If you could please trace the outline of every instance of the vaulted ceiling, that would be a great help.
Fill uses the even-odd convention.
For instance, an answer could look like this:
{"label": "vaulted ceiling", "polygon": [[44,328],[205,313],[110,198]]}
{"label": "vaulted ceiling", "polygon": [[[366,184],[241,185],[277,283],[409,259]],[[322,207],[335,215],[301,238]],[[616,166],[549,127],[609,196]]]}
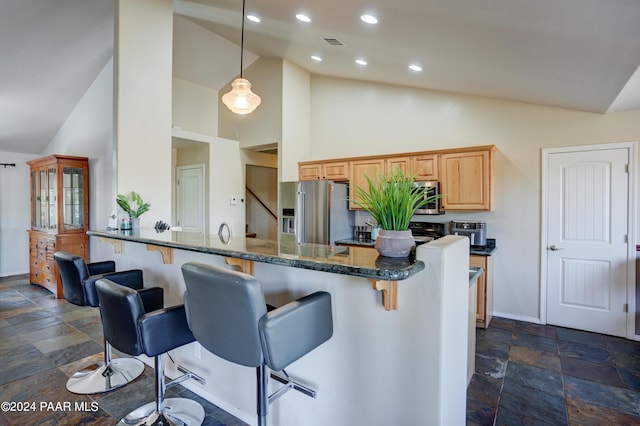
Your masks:
{"label": "vaulted ceiling", "polygon": [[[640,109],[640,0],[364,0],[341,1],[247,0],[247,12],[261,17],[260,24],[245,20],[245,49],[260,56],[285,58],[311,73],[482,96],[598,113]],[[0,151],[40,153],[113,54],[113,3],[106,0],[0,0]],[[234,77],[238,70],[242,2],[238,0],[174,0],[175,24],[174,75],[217,90]],[[186,48],[194,32],[210,41],[214,47]],[[377,25],[364,24],[359,17],[367,12],[379,18]],[[308,23],[299,22],[294,15],[305,12],[312,20]],[[408,64],[420,64],[422,72],[409,71]],[[337,39],[342,45],[330,45],[325,38]],[[357,58],[366,60],[366,67],[353,63]],[[197,66],[183,66],[198,57]],[[310,59],[313,54],[322,57],[321,63]]]}

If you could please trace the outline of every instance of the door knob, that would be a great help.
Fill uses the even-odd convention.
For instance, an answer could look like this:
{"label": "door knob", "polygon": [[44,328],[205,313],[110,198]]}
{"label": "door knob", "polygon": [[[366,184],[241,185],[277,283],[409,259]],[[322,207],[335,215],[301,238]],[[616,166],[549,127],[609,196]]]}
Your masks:
{"label": "door knob", "polygon": [[564,249],[562,248],[557,247],[554,245],[552,245],[548,248],[552,251],[556,251]]}

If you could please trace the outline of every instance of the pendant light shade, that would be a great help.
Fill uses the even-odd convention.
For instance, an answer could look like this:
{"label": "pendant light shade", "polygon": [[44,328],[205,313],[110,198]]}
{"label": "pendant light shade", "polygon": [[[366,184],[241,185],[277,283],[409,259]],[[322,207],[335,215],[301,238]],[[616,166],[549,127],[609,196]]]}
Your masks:
{"label": "pendant light shade", "polygon": [[247,79],[241,78],[237,78],[231,84],[232,86],[232,90],[222,96],[222,102],[233,112],[237,114],[248,114],[254,111],[261,104],[261,97],[251,91],[251,84]]}
{"label": "pendant light shade", "polygon": [[232,87],[231,91],[222,96],[222,101],[233,113],[240,114],[248,114],[254,111],[261,103],[261,97],[251,91],[251,84],[248,80],[243,78],[243,63],[244,41],[245,4],[245,0],[243,0],[242,19],[240,71],[240,77],[236,79],[231,83]]}

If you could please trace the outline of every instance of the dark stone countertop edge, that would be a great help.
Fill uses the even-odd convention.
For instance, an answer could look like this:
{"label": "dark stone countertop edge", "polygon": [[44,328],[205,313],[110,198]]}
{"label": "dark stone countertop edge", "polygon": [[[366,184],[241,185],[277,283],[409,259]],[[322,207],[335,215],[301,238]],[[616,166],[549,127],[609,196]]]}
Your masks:
{"label": "dark stone countertop edge", "polygon": [[386,281],[399,281],[404,280],[424,270],[426,265],[421,261],[417,261],[408,267],[392,268],[371,268],[352,266],[305,259],[294,259],[283,256],[253,253],[207,246],[198,246],[165,241],[118,233],[111,231],[104,231],[88,230],[87,235],[154,245],[184,250],[217,255],[291,267],[339,274]]}

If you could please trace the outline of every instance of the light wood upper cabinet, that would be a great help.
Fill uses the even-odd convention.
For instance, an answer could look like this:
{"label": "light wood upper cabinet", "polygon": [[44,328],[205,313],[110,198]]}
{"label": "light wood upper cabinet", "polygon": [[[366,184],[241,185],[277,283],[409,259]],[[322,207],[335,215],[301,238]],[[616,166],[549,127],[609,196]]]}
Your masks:
{"label": "light wood upper cabinet", "polygon": [[411,157],[411,173],[415,176],[416,180],[421,181],[438,180],[439,177],[438,172],[438,155],[432,154],[427,155],[415,155]]}
{"label": "light wood upper cabinet", "polygon": [[440,190],[443,195],[441,206],[441,210],[462,210],[487,211],[492,209],[493,166],[493,152],[495,148],[476,151],[445,153],[440,155]]}
{"label": "light wood upper cabinet", "polygon": [[366,189],[368,185],[365,176],[374,179],[377,174],[385,172],[385,158],[376,158],[374,159],[367,159],[351,161],[350,164],[349,197],[349,209],[362,209],[353,202],[353,200],[358,198],[356,196],[356,188],[359,187]]}
{"label": "light wood upper cabinet", "polygon": [[299,164],[299,180],[316,180],[325,179],[337,181],[349,181],[349,161],[339,161],[337,162],[324,162]]}
{"label": "light wood upper cabinet", "polygon": [[386,165],[386,173],[391,173],[394,169],[399,168],[405,172],[410,174],[412,173],[411,166],[411,157],[390,157],[392,158],[387,158],[385,163]]}
{"label": "light wood upper cabinet", "polygon": [[[336,181],[349,181],[352,198],[356,187],[366,187],[365,175],[373,177],[378,173],[388,173],[398,167],[412,175],[419,181],[435,180],[440,182],[440,192],[443,196],[440,209],[448,211],[491,211],[493,201],[493,160],[496,147],[492,145],[461,148],[367,157],[357,157],[299,163],[299,180],[329,179]],[[351,200],[349,205],[351,209],[359,209]]]}
{"label": "light wood upper cabinet", "polygon": [[317,180],[322,178],[322,163],[314,163],[312,164],[303,164],[299,165],[299,180]]}
{"label": "light wood upper cabinet", "polygon": [[339,162],[322,163],[323,169],[323,179],[338,181],[349,181],[349,162],[345,161]]}

